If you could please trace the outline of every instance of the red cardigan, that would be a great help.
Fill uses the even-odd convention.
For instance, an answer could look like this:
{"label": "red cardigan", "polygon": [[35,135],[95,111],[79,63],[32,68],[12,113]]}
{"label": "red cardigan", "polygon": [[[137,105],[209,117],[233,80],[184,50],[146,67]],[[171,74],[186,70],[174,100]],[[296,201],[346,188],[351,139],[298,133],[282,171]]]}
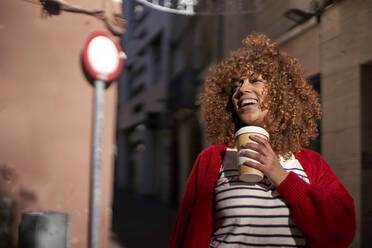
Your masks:
{"label": "red cardigan", "polygon": [[[295,173],[290,172],[286,179],[277,187],[277,191],[284,197],[290,208],[295,221],[302,233],[308,246],[320,248],[327,247],[335,248],[348,246],[353,239],[356,231],[355,212],[353,200],[347,191],[340,182],[329,166],[319,154],[303,148],[300,153],[296,153],[295,156],[303,167],[309,179],[310,185],[301,179]],[[213,232],[213,209],[214,189],[226,149],[226,145],[212,145],[200,153],[195,163],[188,180],[185,191],[168,247],[173,248],[185,247],[190,248],[208,248]]]}

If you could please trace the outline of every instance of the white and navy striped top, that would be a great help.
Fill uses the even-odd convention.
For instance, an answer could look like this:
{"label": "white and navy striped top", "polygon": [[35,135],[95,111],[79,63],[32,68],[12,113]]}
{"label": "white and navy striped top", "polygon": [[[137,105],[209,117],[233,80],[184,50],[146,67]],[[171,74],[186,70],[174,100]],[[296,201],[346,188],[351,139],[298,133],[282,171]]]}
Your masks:
{"label": "white and navy striped top", "polygon": [[[305,247],[305,241],[300,231],[294,222],[293,217],[285,201],[274,188],[273,190],[267,179],[258,184],[250,184],[239,180],[237,161],[237,151],[233,149],[227,149],[224,158],[215,188],[214,232],[210,244],[210,248],[233,247]],[[293,156],[287,161],[281,160],[282,167],[289,171],[293,171],[309,183],[307,176],[298,160]]]}

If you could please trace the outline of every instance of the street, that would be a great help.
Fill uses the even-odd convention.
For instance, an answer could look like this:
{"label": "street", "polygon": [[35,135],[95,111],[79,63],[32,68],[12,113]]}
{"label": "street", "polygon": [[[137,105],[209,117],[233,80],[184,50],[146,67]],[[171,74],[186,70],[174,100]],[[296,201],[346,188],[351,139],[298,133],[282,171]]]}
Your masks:
{"label": "street", "polygon": [[176,217],[177,209],[172,209],[154,199],[144,197],[132,194],[132,193],[121,191],[116,191],[114,197],[113,211],[112,228],[113,235],[111,239],[110,248],[134,248],[157,247],[162,248],[167,246],[172,229]]}

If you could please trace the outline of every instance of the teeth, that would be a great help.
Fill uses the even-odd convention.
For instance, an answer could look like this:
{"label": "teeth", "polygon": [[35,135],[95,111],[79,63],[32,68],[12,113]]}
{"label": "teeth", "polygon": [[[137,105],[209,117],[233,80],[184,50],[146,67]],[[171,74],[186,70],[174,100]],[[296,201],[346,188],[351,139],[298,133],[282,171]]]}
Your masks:
{"label": "teeth", "polygon": [[245,100],[241,101],[241,106],[244,106],[248,104],[254,104],[258,102],[256,99],[243,99]]}

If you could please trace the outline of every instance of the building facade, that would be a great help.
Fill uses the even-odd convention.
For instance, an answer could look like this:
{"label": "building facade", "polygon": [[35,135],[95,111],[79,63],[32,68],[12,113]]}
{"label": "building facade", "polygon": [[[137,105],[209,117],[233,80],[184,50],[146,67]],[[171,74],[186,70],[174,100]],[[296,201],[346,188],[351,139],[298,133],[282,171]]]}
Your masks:
{"label": "building facade", "polygon": [[[122,46],[128,57],[120,81],[119,88],[117,145],[118,143],[118,152],[116,172],[116,183],[119,188],[125,189],[129,188],[140,194],[151,195],[161,191],[166,195],[169,188],[167,183],[169,166],[169,159],[168,152],[170,145],[165,142],[170,134],[166,126],[167,124],[164,118],[167,110],[166,106],[167,84],[169,79],[170,17],[160,12],[152,11],[134,1],[124,1],[124,15],[128,23],[126,32],[122,42]],[[159,157],[158,153],[164,155]],[[164,183],[155,184],[160,181]]]}
{"label": "building facade", "polygon": [[[206,30],[211,27],[204,26],[195,18],[173,15],[154,10],[134,1],[124,1],[124,14],[128,22],[127,29],[121,44],[128,56],[119,86],[118,117],[118,129],[117,134],[118,154],[116,166],[116,184],[119,189],[130,189],[142,195],[152,195],[171,205],[177,205],[182,194],[184,185],[193,162],[202,147],[201,128],[197,118],[198,114],[195,102],[198,87],[201,81],[200,72],[203,64],[208,66],[210,60],[206,55],[214,44],[213,37],[209,37],[200,30],[195,36],[193,28]],[[214,16],[209,24],[216,25]],[[211,43],[203,43],[207,40],[211,38]],[[213,58],[213,51],[209,56]]]}
{"label": "building facade", "polygon": [[[321,0],[263,0],[255,11],[242,15],[198,16],[183,18],[150,10],[146,17],[150,27],[161,26],[163,33],[169,35],[160,43],[165,46],[161,50],[162,79],[158,85],[155,83],[141,94],[120,101],[119,127],[121,135],[126,135],[128,141],[122,148],[126,152],[117,165],[117,171],[122,170],[117,176],[123,178],[118,180],[125,188],[135,179],[139,192],[153,194],[163,201],[176,204],[180,201],[188,175],[198,151],[207,146],[204,129],[198,122],[199,115],[197,106],[192,103],[196,98],[198,92],[202,91],[201,83],[209,73],[208,69],[232,50],[239,47],[243,38],[249,33],[256,31],[264,33],[277,42],[282,50],[295,57],[304,65],[305,75],[321,95],[323,118],[320,124],[320,138],[311,147],[321,153],[336,174],[354,198],[357,217],[357,233],[355,239],[350,247],[371,247],[369,226],[372,222],[372,199],[368,195],[372,180],[372,154],[370,128],[372,116],[369,112],[370,101],[369,93],[372,70],[372,49],[368,42],[372,39],[370,27],[372,20],[372,1],[354,0],[331,1]],[[127,68],[128,75],[123,74],[123,95],[136,80],[142,80],[150,86],[154,80],[153,69],[148,68],[135,76],[139,59]],[[140,45],[140,41],[128,41],[127,53],[137,51],[135,56],[141,56],[141,52],[129,46],[130,42]],[[152,51],[154,45],[150,42],[156,35],[146,38],[137,38],[148,44],[147,49]],[[152,67],[156,68],[155,58],[147,58],[148,65],[152,63]],[[130,73],[135,79],[127,79]],[[141,100],[146,105],[137,105]],[[125,174],[126,170],[131,170],[131,173]],[[157,15],[156,20],[150,18]]]}
{"label": "building facade", "polygon": [[[76,11],[71,13],[56,9],[43,9],[39,1],[18,1],[6,0],[0,2],[0,72],[1,76],[0,83],[0,160],[0,247],[8,248],[17,247],[18,229],[22,213],[28,211],[53,211],[67,213],[70,217],[70,248],[87,247],[89,238],[89,212],[91,152],[94,89],[85,77],[81,65],[81,54],[84,43],[89,34],[97,30],[109,30],[101,20]],[[102,142],[103,148],[102,153],[100,247],[108,247],[111,223],[111,207],[115,145],[116,101],[117,84],[113,84],[105,91],[104,116],[104,126]],[[85,1],[75,0],[74,5],[86,9],[102,10],[103,4],[110,5],[111,1],[102,0]]]}

